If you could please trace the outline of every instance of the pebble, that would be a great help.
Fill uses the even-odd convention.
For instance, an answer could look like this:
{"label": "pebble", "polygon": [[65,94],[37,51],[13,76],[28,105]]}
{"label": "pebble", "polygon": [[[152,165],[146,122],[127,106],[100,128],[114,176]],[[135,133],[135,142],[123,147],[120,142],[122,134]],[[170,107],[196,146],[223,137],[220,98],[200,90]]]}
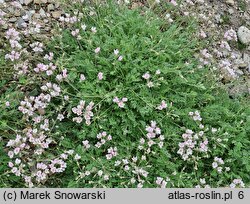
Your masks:
{"label": "pebble", "polygon": [[234,10],[231,8],[229,9],[228,10],[229,15],[230,14],[234,14]]}
{"label": "pebble", "polygon": [[239,40],[242,44],[246,45],[250,43],[250,31],[247,27],[243,26],[241,26],[238,30],[238,36]]}
{"label": "pebble", "polygon": [[28,5],[31,3],[32,3],[33,0],[23,0],[23,4]]}
{"label": "pebble", "polygon": [[19,28],[21,28],[26,27],[24,26],[25,22],[26,21],[22,20],[24,19],[20,17],[17,21],[17,27]]}
{"label": "pebble", "polygon": [[53,11],[55,12],[51,12],[51,13],[53,17],[53,18],[57,19],[60,18],[61,14],[62,14],[61,11]]}
{"label": "pebble", "polygon": [[47,3],[47,0],[34,0],[34,3],[37,4]]}
{"label": "pebble", "polygon": [[247,93],[248,93],[248,88],[246,84],[238,84],[240,85],[236,85],[229,90],[229,93],[231,97],[235,98]]}
{"label": "pebble", "polygon": [[244,53],[243,56],[244,63],[245,62],[249,64],[250,64],[250,55],[246,53]]}
{"label": "pebble", "polygon": [[17,18],[15,17],[13,17],[9,19],[9,22],[13,23],[17,21]]}
{"label": "pebble", "polygon": [[47,10],[50,11],[54,10],[55,8],[53,4],[49,4],[47,7]]}
{"label": "pebble", "polygon": [[235,4],[234,0],[226,0],[226,3],[232,6]]}
{"label": "pebble", "polygon": [[42,7],[39,11],[39,13],[41,17],[46,17],[46,13]]}
{"label": "pebble", "polygon": [[250,73],[250,55],[246,53],[243,54],[243,59],[246,64],[247,64],[246,68],[249,73]]}

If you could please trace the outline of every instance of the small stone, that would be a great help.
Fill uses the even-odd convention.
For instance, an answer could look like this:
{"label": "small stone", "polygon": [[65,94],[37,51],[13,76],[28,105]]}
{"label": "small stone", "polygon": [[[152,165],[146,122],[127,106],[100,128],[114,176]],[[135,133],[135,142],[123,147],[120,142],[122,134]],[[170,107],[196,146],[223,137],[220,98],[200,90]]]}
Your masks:
{"label": "small stone", "polygon": [[51,12],[51,13],[53,17],[54,18],[56,19],[60,18],[60,17],[62,13],[61,11],[53,11],[55,12]]}
{"label": "small stone", "polygon": [[57,2],[56,1],[55,6],[56,9],[59,8],[60,4],[61,3]]}
{"label": "small stone", "polygon": [[36,4],[40,4],[45,3],[43,4],[47,3],[47,0],[34,0],[35,5]]}
{"label": "small stone", "polygon": [[244,62],[242,62],[238,64],[238,66],[240,69],[245,68],[249,65],[248,64]]}
{"label": "small stone", "polygon": [[21,16],[21,12],[18,10],[16,10],[15,15],[17,17]]}
{"label": "small stone", "polygon": [[10,6],[6,9],[10,12],[8,13],[14,13],[14,9],[13,6]]}
{"label": "small stone", "polygon": [[249,88],[250,88],[250,78],[248,79],[246,79],[246,83]]}
{"label": "small stone", "polygon": [[26,5],[30,5],[28,4],[32,3],[33,0],[23,0],[23,3]]}
{"label": "small stone", "polygon": [[3,24],[1,27],[2,29],[7,30],[8,29],[8,25],[7,24]]}
{"label": "small stone", "polygon": [[48,11],[51,11],[55,9],[55,8],[53,4],[49,4],[47,8]]}
{"label": "small stone", "polygon": [[248,88],[246,84],[240,84],[236,85],[229,90],[229,95],[234,98],[239,97],[247,93],[248,93]]}
{"label": "small stone", "polygon": [[244,62],[250,65],[250,55],[246,53],[245,54],[244,52],[243,57]]}
{"label": "small stone", "polygon": [[247,64],[246,69],[250,74],[250,55],[246,53],[243,54],[243,59],[246,64]]}
{"label": "small stone", "polygon": [[234,0],[226,0],[226,3],[232,6],[235,4]]}
{"label": "small stone", "polygon": [[9,22],[13,23],[17,21],[17,18],[15,17],[12,18],[11,19],[10,17]]}
{"label": "small stone", "polygon": [[42,16],[38,13],[35,13],[33,16],[35,17],[33,18],[40,19],[41,17]]}
{"label": "small stone", "polygon": [[228,10],[229,15],[230,14],[234,14],[234,10],[231,8],[229,9]]}
{"label": "small stone", "polygon": [[24,28],[26,23],[25,22],[23,19],[24,18],[19,18],[17,21],[17,27],[20,28]]}
{"label": "small stone", "polygon": [[41,8],[39,11],[40,16],[42,17],[46,17],[46,11],[45,13],[44,9]]}
{"label": "small stone", "polygon": [[239,40],[241,43],[246,45],[250,43],[250,30],[244,26],[241,26],[238,30],[238,36]]}
{"label": "small stone", "polygon": [[240,76],[244,75],[244,72],[242,70],[238,69],[236,69],[235,72],[238,76]]}

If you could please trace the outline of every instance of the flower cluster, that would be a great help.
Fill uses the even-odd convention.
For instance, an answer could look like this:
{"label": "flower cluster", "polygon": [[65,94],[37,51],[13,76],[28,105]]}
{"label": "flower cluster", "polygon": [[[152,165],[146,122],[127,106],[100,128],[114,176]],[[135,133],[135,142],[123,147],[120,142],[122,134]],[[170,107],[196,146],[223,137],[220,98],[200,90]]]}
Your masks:
{"label": "flower cluster", "polygon": [[[192,130],[188,129],[187,129],[185,133],[182,134],[182,138],[184,139],[184,142],[179,143],[179,150],[176,152],[181,155],[183,160],[187,160],[193,155],[193,151],[195,150],[199,152],[204,152],[205,154],[208,150],[208,139],[204,137],[204,131],[199,131],[198,133],[194,133]],[[197,142],[201,141],[200,142],[200,143]]]}
{"label": "flower cluster", "polygon": [[57,67],[52,63],[51,62],[47,65],[46,65],[42,63],[37,64],[37,65],[34,69],[35,72],[37,73],[46,72],[47,77],[48,76],[51,76],[53,74]]}
{"label": "flower cluster", "polygon": [[45,84],[47,85],[42,86],[41,89],[42,90],[46,92],[48,91],[51,97],[55,97],[60,95],[61,89],[57,84],[52,83],[48,82],[48,83]]}
{"label": "flower cluster", "polygon": [[230,188],[234,188],[239,187],[240,188],[244,188],[245,186],[244,181],[243,183],[242,179],[234,179],[232,183],[230,184]]}
{"label": "flower cluster", "polygon": [[58,74],[56,77],[57,80],[61,82],[62,80],[67,78],[68,77],[67,73],[67,69],[63,69],[61,74]]}
{"label": "flower cluster", "polygon": [[117,151],[117,147],[112,148],[114,147],[110,147],[107,151],[106,158],[109,160],[118,155]]}
{"label": "flower cluster", "polygon": [[119,54],[119,50],[117,49],[114,50],[114,55],[119,57],[117,59],[119,60],[117,61],[122,61],[123,60],[123,56],[122,55],[118,56]]}
{"label": "flower cluster", "polygon": [[[135,185],[137,182],[137,188],[142,188],[146,178],[148,177],[149,172],[147,171],[143,168],[139,166],[138,162],[140,162],[140,158],[139,160],[138,157],[134,156],[130,159],[126,158],[124,158],[121,160],[119,160],[115,161],[115,166],[118,167],[122,167],[124,171],[129,173],[130,176],[132,172],[132,178],[130,180],[129,184]],[[144,155],[141,158],[141,160],[145,160],[146,159]]]}
{"label": "flower cluster", "polygon": [[89,141],[87,140],[85,140],[82,142],[84,147],[87,149],[91,148],[90,147]]}
{"label": "flower cluster", "polygon": [[158,105],[156,109],[161,110],[166,109],[167,108],[167,104],[166,104],[165,100],[162,100],[161,104],[159,106]]}
{"label": "flower cluster", "polygon": [[156,76],[161,74],[161,72],[158,68],[158,71],[157,69],[154,75],[154,76],[153,78],[149,72],[147,72],[142,75],[143,76],[141,77],[147,81],[147,86],[150,88],[154,87],[156,85],[160,85],[159,81],[162,81],[163,79],[163,77],[161,77],[157,78],[155,82],[153,80],[154,77],[158,77]]}
{"label": "flower cluster", "polygon": [[194,111],[196,112],[189,112],[189,116],[191,116],[192,117],[194,121],[202,121],[202,119],[200,115],[199,111]]}
{"label": "flower cluster", "polygon": [[76,117],[74,117],[73,120],[74,122],[81,123],[83,121],[83,117],[84,117],[86,125],[90,125],[91,123],[91,119],[93,116],[94,115],[92,111],[94,104],[92,101],[85,107],[85,103],[86,103],[85,101],[81,100],[77,106],[72,108],[72,112],[78,116]]}
{"label": "flower cluster", "polygon": [[98,140],[101,140],[99,141],[95,144],[95,147],[99,148],[107,142],[105,141],[111,141],[112,140],[112,136],[107,134],[108,133],[104,131],[102,132],[97,134],[97,136],[96,136]]}
{"label": "flower cluster", "polygon": [[15,29],[13,28],[11,28],[6,31],[6,36],[5,34],[6,39],[8,39],[12,49],[10,53],[5,55],[5,59],[10,59],[12,61],[18,60],[20,58],[21,54],[21,52],[19,51],[22,47],[19,42],[21,38],[20,37],[20,32],[19,32]]}
{"label": "flower cluster", "polygon": [[52,160],[50,165],[49,166],[50,168],[52,173],[59,173],[65,171],[67,165],[66,164],[62,159],[55,159],[53,160]]}
{"label": "flower cluster", "polygon": [[20,107],[19,105],[18,110],[22,112],[25,115],[29,116],[33,116],[35,115],[34,112],[37,111],[39,111],[41,115],[43,111],[48,105],[51,100],[51,95],[49,94],[44,95],[46,94],[41,93],[40,95],[36,97],[32,96],[28,97],[30,98],[25,98],[24,100],[20,102]]}
{"label": "flower cluster", "polygon": [[225,59],[221,59],[223,60],[220,60],[219,66],[221,69],[221,71],[225,71],[227,74],[228,75],[235,79],[236,78],[238,77],[234,69],[233,68],[232,64],[229,60]]}
{"label": "flower cluster", "polygon": [[207,65],[210,64],[210,60],[212,57],[212,56],[208,51],[207,49],[204,49],[200,51],[201,56],[200,61],[203,65]]}
{"label": "flower cluster", "polygon": [[30,46],[34,52],[43,52],[43,44],[39,42],[35,42],[31,44],[30,45]]}
{"label": "flower cluster", "polygon": [[117,104],[120,108],[124,108],[125,104],[125,102],[129,101],[128,100],[128,99],[124,97],[125,98],[119,99],[116,95],[113,100],[113,102],[117,103]]}
{"label": "flower cluster", "polygon": [[212,162],[212,167],[217,170],[218,173],[222,173],[224,162],[222,159],[222,158],[215,157],[214,160],[213,164]]}
{"label": "flower cluster", "polygon": [[236,31],[231,28],[231,29],[225,32],[224,37],[226,40],[231,41],[237,41],[238,40]]}
{"label": "flower cluster", "polygon": [[62,16],[58,19],[62,22],[64,22],[68,24],[74,24],[80,20],[77,16],[71,16],[70,14],[66,13],[65,12],[65,16]]}
{"label": "flower cluster", "polygon": [[195,188],[211,188],[210,185],[206,184],[206,182],[205,178],[201,178],[200,180],[200,184],[196,185]]}
{"label": "flower cluster", "polygon": [[[161,148],[162,148],[164,144],[164,139],[165,139],[164,135],[161,134],[161,129],[158,127],[157,126],[155,121],[151,121],[151,122],[150,126],[146,126],[146,128],[145,130],[147,131],[146,138],[147,136],[147,141],[143,138],[140,139],[140,146],[139,144],[138,149],[143,150],[145,150],[147,155],[148,154],[151,153],[151,147],[154,145],[158,145],[160,149]],[[154,153],[153,151],[152,153]]]}
{"label": "flower cluster", "polygon": [[25,61],[20,63],[14,64],[14,70],[15,70],[17,75],[20,76],[18,75],[23,75],[28,73],[28,61],[27,60]]}
{"label": "flower cluster", "polygon": [[155,183],[156,181],[157,186],[161,188],[166,188],[167,183],[171,180],[167,177],[166,179],[165,179],[161,177],[157,177]]}

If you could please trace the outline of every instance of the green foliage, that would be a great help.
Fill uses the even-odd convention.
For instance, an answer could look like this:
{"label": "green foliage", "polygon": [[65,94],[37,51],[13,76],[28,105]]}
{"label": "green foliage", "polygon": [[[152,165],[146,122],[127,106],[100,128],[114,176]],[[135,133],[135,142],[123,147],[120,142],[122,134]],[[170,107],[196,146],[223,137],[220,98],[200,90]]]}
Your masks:
{"label": "green foliage", "polygon": [[[213,187],[227,186],[236,178],[240,178],[248,185],[250,181],[249,175],[250,165],[249,157],[250,133],[250,107],[228,97],[224,90],[217,87],[215,79],[211,79],[210,72],[206,69],[196,69],[198,62],[194,59],[194,55],[199,46],[199,42],[191,33],[196,29],[193,22],[188,22],[181,18],[173,24],[169,24],[148,9],[140,10],[131,10],[111,4],[107,4],[95,7],[96,15],[90,16],[88,8],[81,7],[85,17],[75,26],[63,29],[61,36],[57,37],[48,45],[47,50],[55,53],[55,62],[60,71],[67,68],[68,72],[68,79],[60,83],[63,94],[55,99],[46,110],[55,123],[49,134],[55,142],[48,152],[47,159],[52,155],[60,154],[67,150],[73,149],[82,158],[76,161],[73,157],[68,158],[66,171],[60,174],[51,176],[42,186],[53,187],[136,187],[140,180],[132,170],[136,167],[146,170],[148,175],[144,180],[143,187],[156,187],[155,181],[157,177],[171,178],[166,187],[193,187],[199,184],[201,178],[205,178],[207,183]],[[17,110],[18,102],[22,96],[16,91],[10,88],[1,95],[0,118],[0,130],[2,135],[1,148],[6,144],[6,140],[11,138],[13,133],[9,128],[18,129],[22,124],[14,124],[16,120],[21,120],[20,115]],[[182,134],[188,129],[199,132],[201,122],[195,121],[189,116],[189,112],[198,110],[201,114],[205,137],[209,141],[207,154],[196,151],[191,159],[184,161],[178,153],[179,143],[183,141]],[[153,146],[150,153],[146,154],[144,150],[138,149],[140,139],[146,137],[145,127],[155,120],[165,138],[163,147]],[[78,124],[72,121],[72,108],[78,105],[80,100],[84,100],[88,105],[92,100],[95,104],[93,109],[94,115],[90,126],[83,123]],[[93,148],[98,141],[96,135],[104,130],[114,138],[99,148]],[[219,174],[212,166],[215,157],[223,158],[225,166],[230,167],[230,171]],[[0,186],[16,186],[13,182],[18,179],[12,175],[10,180],[1,175]],[[87,31],[80,30],[81,40],[71,35],[71,31],[80,27],[84,23],[88,26]],[[108,147],[117,147],[118,155],[110,160],[105,157]],[[115,166],[115,160],[129,159],[130,170],[125,171],[123,166]],[[116,96],[120,98],[129,98],[123,109],[112,101]],[[142,75],[148,72],[151,76],[150,80],[154,86],[150,88]],[[56,119],[58,112],[64,112],[67,117],[60,123]],[[156,109],[163,99],[169,106],[163,110]],[[1,162],[1,166],[6,166],[8,159],[2,151]],[[82,143],[86,139],[93,146],[89,149],[84,149]],[[118,56],[112,52],[117,48],[123,57],[121,61],[117,60]],[[62,97],[69,94],[70,99],[68,103],[63,104]],[[110,179],[105,179],[97,174],[100,169]],[[40,85],[39,83],[30,94],[36,95]],[[97,76],[100,71],[104,74],[103,80],[98,80]],[[0,172],[3,176],[8,170],[5,167],[1,167]],[[93,34],[89,29],[96,25],[97,33]],[[7,100],[11,101],[11,107],[6,108],[4,104]],[[81,73],[85,75],[86,81],[79,81]],[[93,51],[98,47],[102,48],[98,54]],[[137,162],[131,162],[132,157],[138,157]],[[138,182],[130,183],[131,178],[135,178]],[[216,133],[211,132],[212,127],[218,129]],[[89,170],[90,176],[86,175]],[[160,74],[155,73],[160,70]]]}

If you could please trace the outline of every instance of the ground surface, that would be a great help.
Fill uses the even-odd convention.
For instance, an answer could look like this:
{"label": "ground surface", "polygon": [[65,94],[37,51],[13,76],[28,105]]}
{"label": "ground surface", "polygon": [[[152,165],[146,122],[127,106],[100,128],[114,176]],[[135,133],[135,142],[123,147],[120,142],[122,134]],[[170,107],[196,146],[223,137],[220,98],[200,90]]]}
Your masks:
{"label": "ground surface", "polygon": [[249,102],[250,82],[250,1],[244,0],[207,1],[209,0],[153,1],[77,1],[32,0],[9,1],[0,0],[0,112],[1,155],[0,168],[0,187],[40,186],[56,187],[243,187],[249,184],[250,106]]}

